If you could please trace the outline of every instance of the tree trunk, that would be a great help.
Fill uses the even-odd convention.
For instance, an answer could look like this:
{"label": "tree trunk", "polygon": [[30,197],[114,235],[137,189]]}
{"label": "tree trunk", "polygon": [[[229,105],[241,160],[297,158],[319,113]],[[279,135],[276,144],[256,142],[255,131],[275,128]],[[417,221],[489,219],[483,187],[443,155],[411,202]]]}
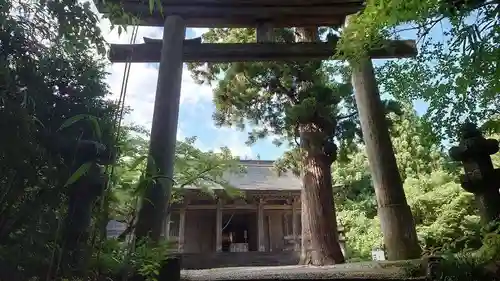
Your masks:
{"label": "tree trunk", "polygon": [[[302,124],[300,127],[301,149],[303,153],[303,175],[302,173],[303,186],[301,192],[301,206],[302,234],[300,264],[307,265],[331,265],[345,262],[338,239],[338,232],[333,195],[333,190],[331,174],[331,165],[335,156],[325,154],[325,144],[326,136],[323,129],[312,123],[310,124]],[[297,28],[298,37],[296,41],[310,42],[319,40],[317,28]]]}
{"label": "tree trunk", "polygon": [[333,195],[331,171],[331,165],[333,161],[332,155],[325,155],[323,146],[325,135],[317,130],[316,125],[310,124],[305,126],[301,126],[301,145],[304,153],[303,158],[303,185],[301,193],[302,215],[302,246],[300,259],[300,263],[306,265],[331,265],[345,262],[338,239],[338,232]]}

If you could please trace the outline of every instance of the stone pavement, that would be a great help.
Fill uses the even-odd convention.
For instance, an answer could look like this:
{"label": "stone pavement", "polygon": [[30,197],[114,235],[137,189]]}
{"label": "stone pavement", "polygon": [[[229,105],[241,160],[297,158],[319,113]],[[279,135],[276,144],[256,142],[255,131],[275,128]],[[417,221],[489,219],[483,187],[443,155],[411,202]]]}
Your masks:
{"label": "stone pavement", "polygon": [[320,267],[295,265],[291,266],[280,266],[236,267],[232,267],[208,269],[196,270],[181,270],[181,280],[187,281],[224,280],[304,280],[323,280],[327,279],[332,280],[354,280],[358,281],[365,280],[425,280],[425,273],[422,268],[420,260],[406,261],[404,264],[400,262],[371,262],[351,263],[329,266]]}

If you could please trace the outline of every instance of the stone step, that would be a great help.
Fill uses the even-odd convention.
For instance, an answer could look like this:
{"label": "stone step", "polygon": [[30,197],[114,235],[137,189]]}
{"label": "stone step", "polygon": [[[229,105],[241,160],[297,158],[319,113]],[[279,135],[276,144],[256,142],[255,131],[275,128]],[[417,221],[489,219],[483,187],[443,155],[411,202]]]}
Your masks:
{"label": "stone step", "polygon": [[191,254],[185,253],[181,255],[181,267],[184,269],[208,269],[217,268],[234,267],[257,266],[274,266],[297,265],[299,261],[299,253],[294,251],[289,251],[285,252],[230,252],[208,253],[203,253]]}
{"label": "stone step", "polygon": [[296,266],[254,267],[241,267],[195,270],[185,270],[181,271],[181,280],[186,281],[219,280],[223,281],[232,280],[347,280],[351,281],[370,280],[415,281],[422,281],[426,280],[426,276],[408,276],[407,273],[395,268],[388,269],[378,268],[368,268],[364,269],[356,266],[352,268],[334,266],[324,267]]}

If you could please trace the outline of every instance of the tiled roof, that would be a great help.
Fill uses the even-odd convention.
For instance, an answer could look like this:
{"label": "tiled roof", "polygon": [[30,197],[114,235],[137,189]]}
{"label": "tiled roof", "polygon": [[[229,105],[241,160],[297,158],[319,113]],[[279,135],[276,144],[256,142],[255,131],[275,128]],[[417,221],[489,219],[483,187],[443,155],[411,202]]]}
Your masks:
{"label": "tiled roof", "polygon": [[[278,175],[277,171],[273,166],[274,161],[266,160],[240,160],[241,165],[245,167],[246,172],[238,174],[232,173],[227,173],[224,177],[229,183],[233,187],[240,190],[251,191],[249,190],[264,191],[268,190],[271,191],[297,191],[301,189],[301,179],[293,174],[292,172],[284,172]],[[187,187],[191,189],[196,189],[196,187]]]}

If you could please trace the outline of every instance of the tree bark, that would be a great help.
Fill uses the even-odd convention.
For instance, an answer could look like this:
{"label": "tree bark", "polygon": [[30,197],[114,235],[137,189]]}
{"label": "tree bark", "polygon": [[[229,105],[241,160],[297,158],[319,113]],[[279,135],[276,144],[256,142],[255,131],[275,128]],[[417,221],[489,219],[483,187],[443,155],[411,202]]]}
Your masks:
{"label": "tree bark", "polygon": [[345,262],[338,239],[338,232],[333,195],[331,171],[332,156],[324,154],[322,145],[324,138],[324,134],[316,131],[316,126],[311,124],[302,126],[301,131],[301,145],[305,154],[303,160],[303,185],[301,194],[302,214],[302,246],[300,259],[300,263],[306,265],[331,265]]}
{"label": "tree bark", "polygon": [[[345,262],[338,239],[338,232],[333,195],[331,171],[331,165],[334,159],[335,155],[326,155],[324,147],[326,137],[323,128],[319,128],[316,124],[302,124],[300,127],[301,149],[303,153],[303,174],[302,176],[303,184],[301,192],[301,208],[302,232],[300,264],[307,265],[331,265]],[[300,36],[299,40],[309,42],[318,40],[317,28],[302,28],[297,30]]]}

